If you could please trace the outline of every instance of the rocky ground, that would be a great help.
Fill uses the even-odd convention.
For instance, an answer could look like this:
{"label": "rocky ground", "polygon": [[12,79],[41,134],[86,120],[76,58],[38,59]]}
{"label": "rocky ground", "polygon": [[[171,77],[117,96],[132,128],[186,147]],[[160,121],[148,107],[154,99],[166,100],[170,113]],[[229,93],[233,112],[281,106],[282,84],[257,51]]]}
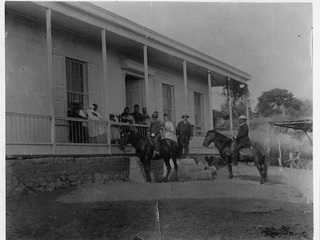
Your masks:
{"label": "rocky ground", "polygon": [[7,198],[6,214],[6,229],[7,239],[179,239],[313,239],[312,170],[292,170],[287,168],[281,169],[274,167],[269,167],[269,183],[260,186],[258,173],[255,167],[240,164],[241,173],[229,181],[226,168],[220,168],[213,180],[197,181],[186,181],[182,179],[178,182],[156,183],[108,182],[104,184],[89,184],[67,189],[44,193],[40,192],[30,192],[24,195]]}

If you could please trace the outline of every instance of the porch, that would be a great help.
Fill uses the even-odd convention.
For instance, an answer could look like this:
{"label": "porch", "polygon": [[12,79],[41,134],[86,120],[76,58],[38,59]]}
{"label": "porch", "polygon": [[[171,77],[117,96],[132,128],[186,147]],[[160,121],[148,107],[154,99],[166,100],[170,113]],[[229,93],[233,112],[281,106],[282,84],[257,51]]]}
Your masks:
{"label": "porch", "polygon": [[[117,155],[125,153],[119,149],[119,134],[122,129],[128,129],[136,131],[145,137],[147,134],[148,125],[132,124],[109,121],[94,121],[65,117],[55,117],[54,119],[50,116],[18,113],[6,112],[6,157],[11,158],[24,156],[55,155]],[[194,137],[190,144],[190,152],[193,154],[212,154],[213,150],[201,146],[204,138],[205,132],[201,131],[195,131]],[[129,154],[134,154],[134,148],[129,146],[126,150],[125,154]],[[52,130],[52,123],[53,119],[55,128]]]}

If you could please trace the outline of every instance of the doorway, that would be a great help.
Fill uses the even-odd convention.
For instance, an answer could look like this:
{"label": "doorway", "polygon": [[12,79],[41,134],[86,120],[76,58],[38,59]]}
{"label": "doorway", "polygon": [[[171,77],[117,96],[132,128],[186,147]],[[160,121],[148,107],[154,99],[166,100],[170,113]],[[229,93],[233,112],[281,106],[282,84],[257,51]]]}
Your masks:
{"label": "doorway", "polygon": [[143,81],[144,79],[140,77],[135,76],[126,74],[125,79],[125,85],[126,103],[126,107],[129,107],[131,113],[132,111],[133,113],[134,105],[137,104],[140,106],[140,112],[143,106]]}

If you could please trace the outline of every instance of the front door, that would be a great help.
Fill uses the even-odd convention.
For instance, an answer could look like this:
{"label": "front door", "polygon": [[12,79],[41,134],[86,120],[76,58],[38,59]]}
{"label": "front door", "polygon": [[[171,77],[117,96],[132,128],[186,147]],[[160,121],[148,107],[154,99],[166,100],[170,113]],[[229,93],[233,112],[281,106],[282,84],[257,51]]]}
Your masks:
{"label": "front door", "polygon": [[142,110],[143,98],[143,79],[134,76],[128,75],[127,74],[125,79],[126,87],[126,106],[129,107],[130,111],[130,113],[133,112],[134,108],[134,105],[137,104],[140,106],[140,111]]}

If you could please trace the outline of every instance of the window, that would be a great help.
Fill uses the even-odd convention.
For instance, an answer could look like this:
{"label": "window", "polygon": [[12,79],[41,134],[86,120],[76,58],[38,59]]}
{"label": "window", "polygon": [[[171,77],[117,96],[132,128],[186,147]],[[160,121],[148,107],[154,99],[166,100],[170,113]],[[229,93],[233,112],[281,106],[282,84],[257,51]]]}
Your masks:
{"label": "window", "polygon": [[174,113],[174,94],[173,90],[174,90],[173,86],[168,85],[164,84],[163,84],[162,88],[163,94],[163,113],[166,114],[164,113],[168,114],[169,118],[173,123],[175,118]]}
{"label": "window", "polygon": [[82,105],[84,108],[86,105],[88,96],[87,85],[87,76],[86,72],[87,64],[84,62],[68,58],[66,58],[66,67],[67,99],[67,105],[68,109],[71,109],[71,103],[75,101],[79,101]]}
{"label": "window", "polygon": [[204,120],[203,113],[203,95],[195,92],[194,95],[194,103],[195,121],[195,131],[202,131],[204,129],[203,118]]}

